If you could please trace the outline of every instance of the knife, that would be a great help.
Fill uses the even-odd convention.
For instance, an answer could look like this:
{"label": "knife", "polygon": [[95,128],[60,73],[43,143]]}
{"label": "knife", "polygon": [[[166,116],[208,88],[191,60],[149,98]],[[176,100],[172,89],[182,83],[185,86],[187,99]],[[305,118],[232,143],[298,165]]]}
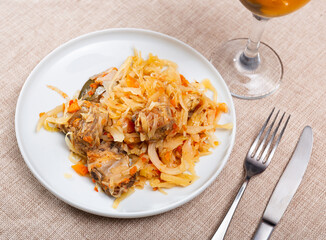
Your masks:
{"label": "knife", "polygon": [[294,152],[281,177],[273,192],[273,193],[266,208],[261,221],[252,240],[265,240],[269,238],[274,228],[280,220],[300,184],[308,164],[311,155],[313,142],[313,135],[311,126],[306,126],[303,130]]}

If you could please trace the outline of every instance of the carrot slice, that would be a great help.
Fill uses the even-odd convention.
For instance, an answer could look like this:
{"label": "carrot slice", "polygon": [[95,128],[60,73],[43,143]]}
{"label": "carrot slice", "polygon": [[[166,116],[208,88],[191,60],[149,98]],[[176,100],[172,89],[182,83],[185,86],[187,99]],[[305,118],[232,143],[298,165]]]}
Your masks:
{"label": "carrot slice", "polygon": [[78,111],[79,109],[80,111],[80,105],[79,107],[78,103],[76,99],[75,100],[71,100],[69,103],[69,106],[67,111],[70,113],[73,113]]}
{"label": "carrot slice", "polygon": [[182,85],[186,87],[188,86],[189,82],[190,81],[186,80],[186,78],[181,74],[180,73],[181,83]]}
{"label": "carrot slice", "polygon": [[75,172],[82,176],[84,176],[88,174],[88,168],[85,166],[81,164],[76,164],[71,166],[75,171]]}
{"label": "carrot slice", "polygon": [[219,110],[225,113],[227,113],[228,112],[228,108],[226,104],[227,103],[219,103],[219,107],[218,105]]}
{"label": "carrot slice", "polygon": [[90,144],[91,144],[93,140],[92,136],[85,136],[84,135],[83,140],[89,143]]}
{"label": "carrot slice", "polygon": [[135,166],[131,168],[130,171],[130,175],[134,175],[137,171],[137,167]]}
{"label": "carrot slice", "polygon": [[126,83],[128,87],[137,88],[139,87],[139,84],[137,80],[129,75],[128,75],[126,79]]}

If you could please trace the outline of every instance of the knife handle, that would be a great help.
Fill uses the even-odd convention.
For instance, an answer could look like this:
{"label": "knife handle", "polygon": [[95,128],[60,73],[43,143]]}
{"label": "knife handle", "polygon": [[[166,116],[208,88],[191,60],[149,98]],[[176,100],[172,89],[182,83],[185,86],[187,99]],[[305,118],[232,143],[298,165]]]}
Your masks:
{"label": "knife handle", "polygon": [[271,234],[274,229],[275,225],[270,224],[265,221],[263,218],[259,225],[253,238],[253,240],[268,240]]}

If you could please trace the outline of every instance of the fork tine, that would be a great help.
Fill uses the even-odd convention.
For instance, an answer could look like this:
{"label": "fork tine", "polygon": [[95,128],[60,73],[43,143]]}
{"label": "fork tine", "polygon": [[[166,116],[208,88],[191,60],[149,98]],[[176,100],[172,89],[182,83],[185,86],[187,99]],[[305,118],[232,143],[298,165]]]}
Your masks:
{"label": "fork tine", "polygon": [[268,144],[267,144],[265,149],[261,157],[261,161],[263,161],[265,158],[273,141],[278,130],[280,126],[281,122],[282,122],[285,115],[285,112],[284,112],[281,118],[270,139],[268,142]]}
{"label": "fork tine", "polygon": [[252,144],[248,152],[249,157],[250,156],[252,155],[254,150],[255,150],[259,140],[267,125],[275,109],[275,106],[265,122],[260,131],[258,135]]}
{"label": "fork tine", "polygon": [[[270,153],[266,162],[265,163],[267,166],[270,163],[271,159],[272,159],[277,147],[278,147],[279,143],[280,142],[284,132],[290,119],[291,115],[290,114],[286,121],[284,126],[275,144]],[[282,119],[283,119],[285,113],[284,113],[281,120],[280,121],[277,128],[278,129]],[[275,137],[276,131],[275,131],[273,135],[274,135],[273,138]],[[266,153],[267,155],[267,150]],[[272,142],[271,140],[270,142]]]}
{"label": "fork tine", "polygon": [[[254,158],[257,159],[258,159],[258,158],[262,151],[262,147],[263,148],[268,137],[275,123],[277,118],[280,111],[281,110],[279,110],[276,115],[273,122],[272,122],[265,135],[256,152]],[[259,158],[262,159],[264,158]]]}

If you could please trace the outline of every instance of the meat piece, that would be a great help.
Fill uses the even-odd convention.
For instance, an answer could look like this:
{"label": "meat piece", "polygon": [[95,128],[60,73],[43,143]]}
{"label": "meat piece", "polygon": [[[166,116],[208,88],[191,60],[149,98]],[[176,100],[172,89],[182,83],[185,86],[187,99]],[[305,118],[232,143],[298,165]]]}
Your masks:
{"label": "meat piece", "polygon": [[119,197],[122,193],[127,192],[129,188],[133,186],[136,178],[136,174],[131,175],[129,169],[129,158],[125,151],[121,149],[121,144],[112,142],[113,143],[103,143],[97,148],[87,152],[87,159],[88,169],[92,177],[103,190],[105,193],[114,197]]}
{"label": "meat piece", "polygon": [[174,118],[172,117],[172,113],[169,104],[166,102],[169,101],[162,96],[157,103],[152,103],[153,107],[149,106],[148,108],[142,110],[134,115],[132,119],[133,119],[135,126],[135,131],[139,133],[142,141],[147,140],[159,140],[165,138],[171,131],[175,122]]}
{"label": "meat piece", "polygon": [[107,122],[108,117],[107,114],[102,112],[97,105],[86,101],[81,105],[81,109],[74,113],[72,117],[68,122],[68,124],[62,125],[61,124],[60,129],[65,133],[71,133],[68,135],[74,147],[76,152],[82,155],[86,155],[87,152],[95,147],[100,145],[100,138],[103,132],[103,129]]}
{"label": "meat piece", "polygon": [[161,105],[153,108],[152,110],[145,109],[137,113],[133,117],[135,127],[135,131],[141,134],[141,141],[148,140],[159,140],[165,138],[168,133],[173,129],[173,123],[175,122],[171,115],[171,111],[169,107]]}

